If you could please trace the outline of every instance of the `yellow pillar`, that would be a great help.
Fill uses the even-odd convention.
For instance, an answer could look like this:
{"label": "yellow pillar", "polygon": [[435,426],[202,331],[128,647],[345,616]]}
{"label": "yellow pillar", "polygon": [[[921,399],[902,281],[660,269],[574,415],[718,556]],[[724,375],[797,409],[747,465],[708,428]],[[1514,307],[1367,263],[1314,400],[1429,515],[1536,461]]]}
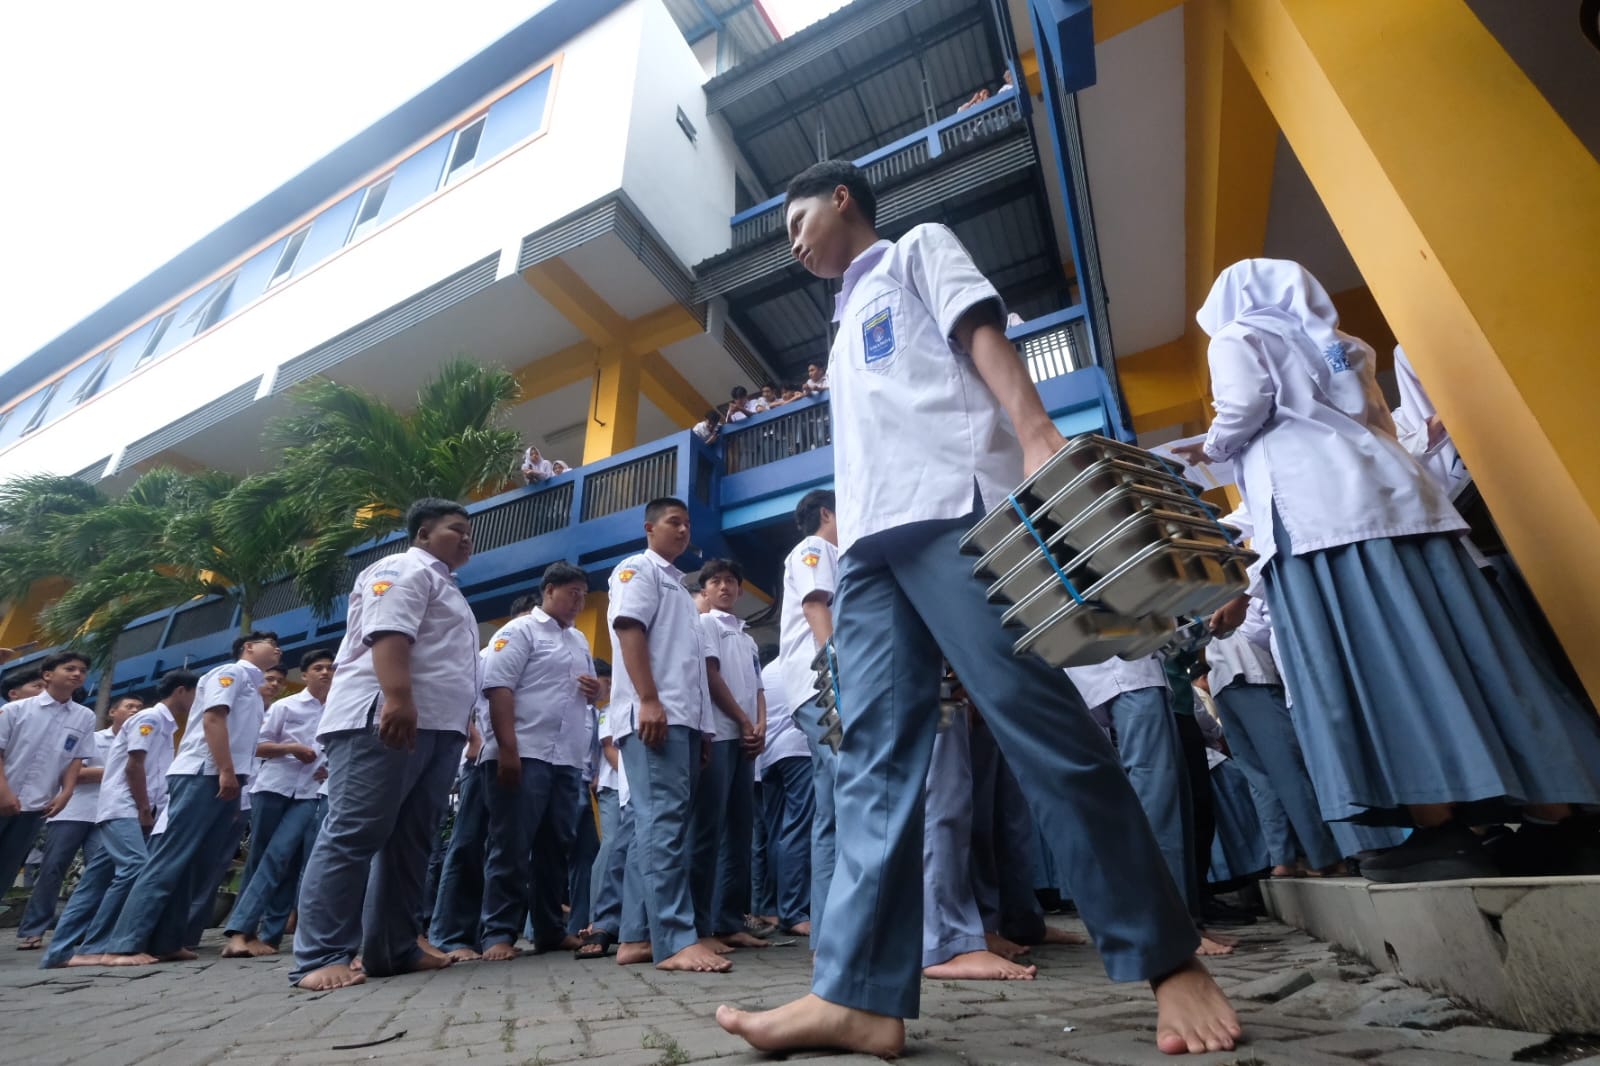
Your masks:
{"label": "yellow pillar", "polygon": [[633,447],[637,444],[638,413],[641,382],[640,377],[640,361],[622,345],[601,349],[597,361],[597,376],[592,391],[589,416],[584,446],[583,463],[592,463]]}
{"label": "yellow pillar", "polygon": [[1600,624],[1600,517],[1600,462],[1595,461],[1594,399],[1600,395],[1600,360],[1594,356],[1593,295],[1600,269],[1600,165],[1462,0],[1219,0],[1229,38],[1330,213],[1385,316],[1421,375],[1541,603],[1593,696],[1600,696],[1600,659],[1588,653]]}
{"label": "yellow pillar", "polygon": [[0,615],[0,646],[14,649],[37,639],[38,635],[38,614],[50,603],[61,596],[70,586],[64,579],[52,578],[36,582],[31,586],[26,597],[21,602],[13,603]]}
{"label": "yellow pillar", "polygon": [[608,595],[605,591],[592,591],[588,594],[585,606],[575,622],[575,626],[588,639],[593,657],[613,661],[610,633],[607,623]]}

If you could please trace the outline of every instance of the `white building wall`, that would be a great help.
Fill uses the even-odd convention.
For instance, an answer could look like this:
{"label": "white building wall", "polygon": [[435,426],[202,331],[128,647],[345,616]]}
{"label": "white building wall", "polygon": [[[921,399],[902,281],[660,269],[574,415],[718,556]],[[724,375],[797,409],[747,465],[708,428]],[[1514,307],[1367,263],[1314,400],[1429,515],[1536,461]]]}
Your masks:
{"label": "white building wall", "polygon": [[[71,473],[167,425],[251,379],[324,342],[472,262],[493,253],[622,186],[631,117],[639,105],[635,91],[645,19],[665,15],[657,0],[642,0],[617,10],[562,47],[547,127],[539,137],[514,149],[375,233],[265,294],[253,305],[0,452],[0,480],[28,473]],[[680,36],[674,36],[680,55],[694,69],[687,81],[699,98],[698,68]],[[668,106],[664,126],[682,141]],[[549,57],[531,57],[530,70]]]}
{"label": "white building wall", "polygon": [[[641,0],[636,6],[643,18],[643,42],[633,89],[632,111],[622,185],[627,194],[677,258],[687,267],[728,249],[732,240],[728,219],[733,214],[735,149],[724,123],[714,121],[707,115],[702,66],[660,0]],[[698,134],[692,143],[676,122],[676,109],[681,108]]]}

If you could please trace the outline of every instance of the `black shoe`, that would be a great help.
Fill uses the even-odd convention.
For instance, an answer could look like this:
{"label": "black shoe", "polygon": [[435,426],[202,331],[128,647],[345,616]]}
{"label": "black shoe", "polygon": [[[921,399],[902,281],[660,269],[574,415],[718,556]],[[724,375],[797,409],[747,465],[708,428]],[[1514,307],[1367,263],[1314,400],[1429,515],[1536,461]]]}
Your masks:
{"label": "black shoe", "polygon": [[1361,875],[1376,883],[1411,883],[1497,877],[1503,876],[1478,837],[1463,825],[1452,822],[1436,827],[1416,829],[1403,844],[1361,861]]}
{"label": "black shoe", "polygon": [[1600,874],[1600,830],[1588,819],[1573,816],[1557,824],[1525,822],[1515,833],[1507,835],[1498,845],[1494,855],[1507,877],[1584,876]]}
{"label": "black shoe", "polygon": [[1202,904],[1201,913],[1202,927],[1232,928],[1240,928],[1254,925],[1257,920],[1255,916],[1240,908],[1232,906],[1216,899],[1209,899]]}

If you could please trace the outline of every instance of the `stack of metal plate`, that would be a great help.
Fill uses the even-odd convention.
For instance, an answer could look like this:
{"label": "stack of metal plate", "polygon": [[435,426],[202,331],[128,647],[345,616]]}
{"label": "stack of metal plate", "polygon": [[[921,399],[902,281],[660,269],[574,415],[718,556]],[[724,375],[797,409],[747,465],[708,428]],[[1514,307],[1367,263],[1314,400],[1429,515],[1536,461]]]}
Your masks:
{"label": "stack of metal plate", "polygon": [[842,721],[838,713],[835,674],[834,646],[831,640],[818,652],[811,665],[817,676],[815,702],[824,709],[818,721],[824,731],[818,741],[837,753],[842,740]]}
{"label": "stack of metal plate", "polygon": [[[1199,489],[1183,480],[1159,458],[1141,449],[1093,434],[1075,438],[1013,493],[1029,523],[1008,500],[979,522],[963,540],[962,551],[979,556],[973,574],[989,584],[988,599],[1009,605],[1002,622],[1024,632],[1013,648],[1016,654],[1033,653],[1054,666],[1088,665],[1115,656],[1136,658],[1161,648],[1173,636],[1175,616],[1210,613],[1245,589],[1255,554],[1234,544],[1235,532],[1217,523],[1217,510],[1199,499]],[[1062,575],[1078,594],[1074,599]]]}

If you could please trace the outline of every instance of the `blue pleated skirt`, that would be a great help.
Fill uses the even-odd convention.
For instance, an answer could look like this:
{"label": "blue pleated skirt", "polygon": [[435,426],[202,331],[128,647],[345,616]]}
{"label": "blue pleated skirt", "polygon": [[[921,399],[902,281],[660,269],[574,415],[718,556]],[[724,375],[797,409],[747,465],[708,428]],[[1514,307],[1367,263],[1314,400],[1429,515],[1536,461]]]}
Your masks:
{"label": "blue pleated skirt", "polygon": [[1405,805],[1462,804],[1461,816],[1477,822],[1516,818],[1515,809],[1531,803],[1600,804],[1600,723],[1533,652],[1456,537],[1445,535],[1370,540],[1294,557],[1280,523],[1276,522],[1277,553],[1264,569],[1266,593],[1293,702],[1293,720],[1325,819],[1407,825]]}
{"label": "blue pleated skirt", "polygon": [[1212,883],[1221,884],[1267,871],[1272,865],[1257,814],[1255,803],[1246,776],[1231,759],[1221,763],[1210,771],[1216,829],[1213,842],[1208,880]]}

